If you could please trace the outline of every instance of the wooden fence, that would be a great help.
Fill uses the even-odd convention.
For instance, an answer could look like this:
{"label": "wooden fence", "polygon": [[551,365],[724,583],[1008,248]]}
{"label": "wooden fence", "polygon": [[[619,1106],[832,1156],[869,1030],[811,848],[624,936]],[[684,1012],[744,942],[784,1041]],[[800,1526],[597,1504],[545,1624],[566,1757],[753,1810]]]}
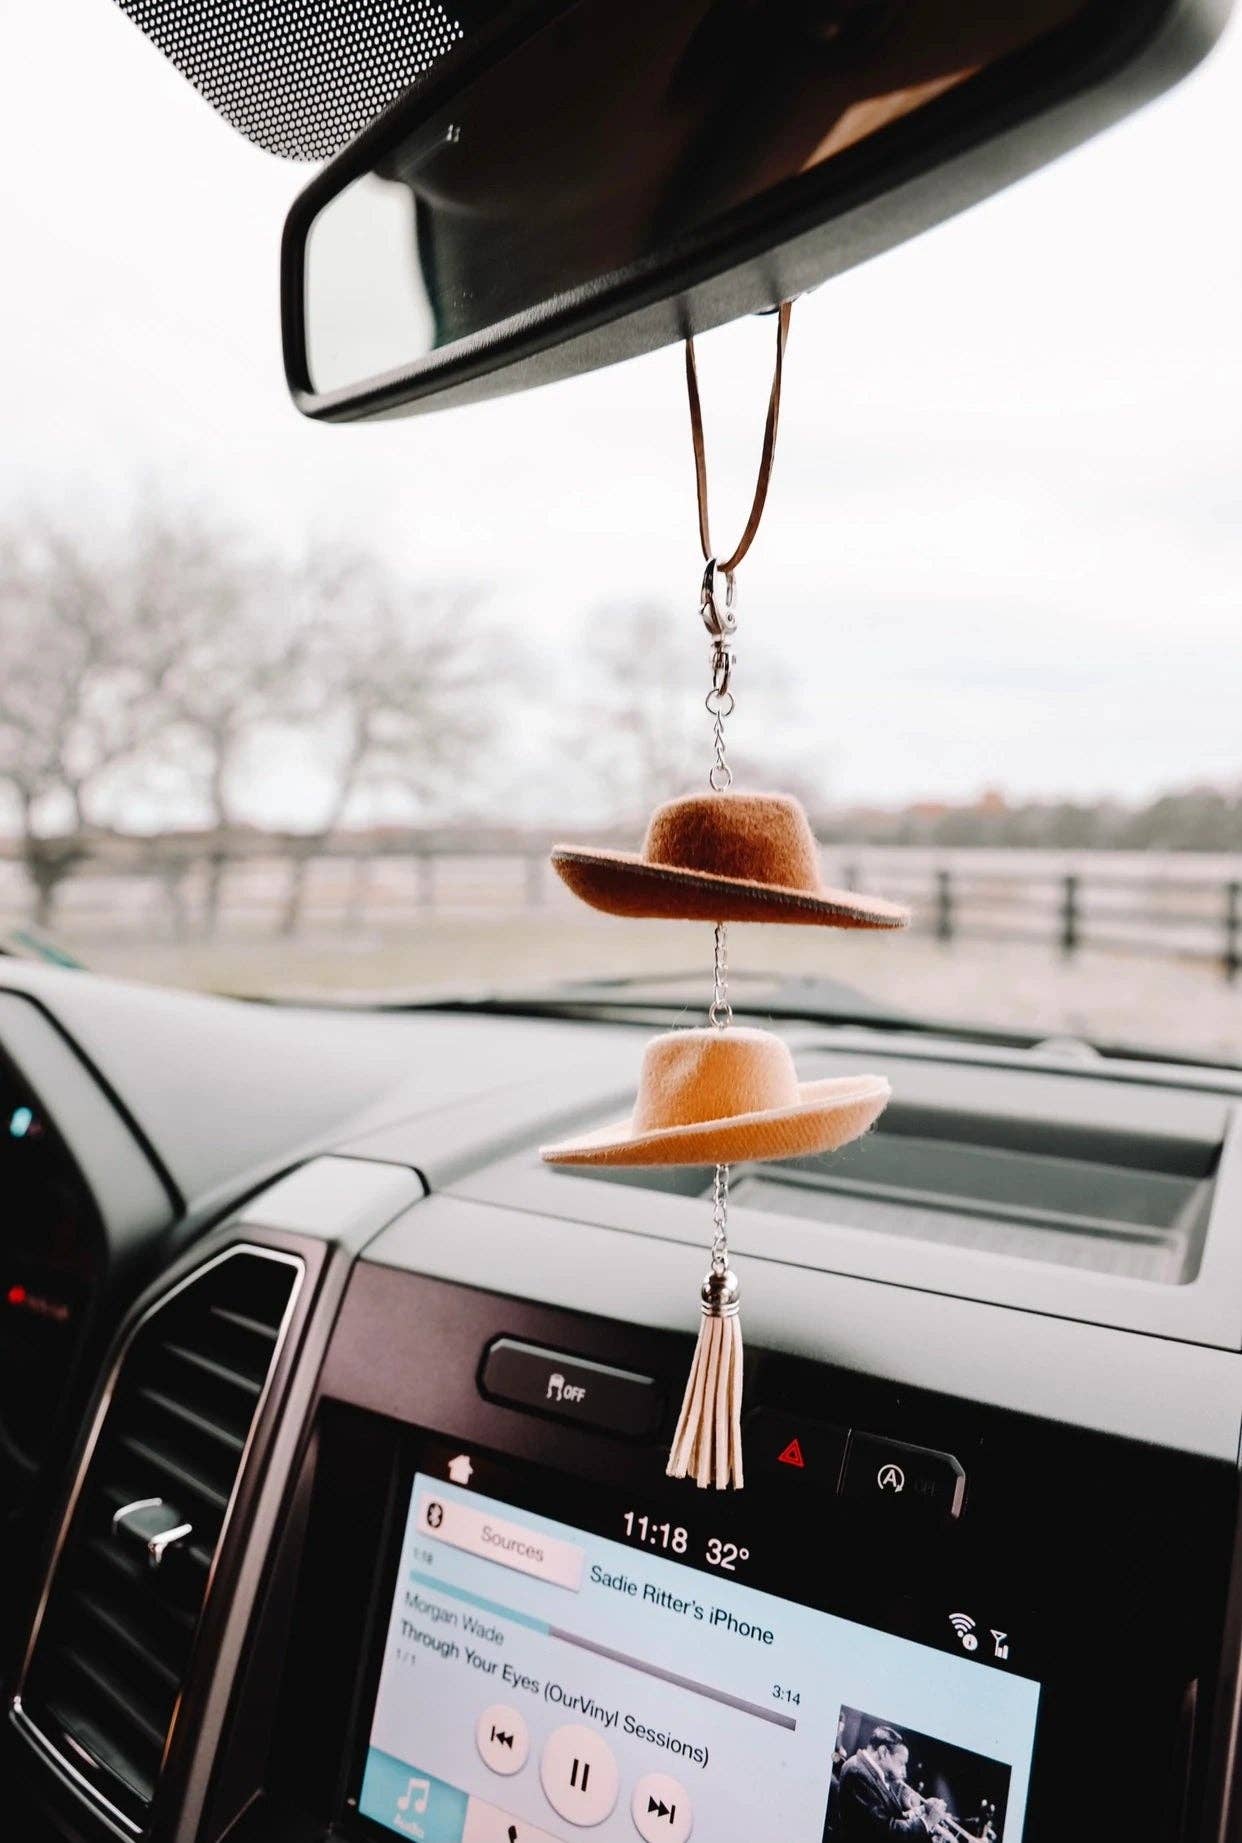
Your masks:
{"label": "wooden fence", "polygon": [[[352,847],[346,839],[307,859],[285,852],[276,843],[223,859],[218,849],[179,853],[172,875],[167,853],[87,855],[60,887],[50,927],[74,940],[104,934],[188,935],[348,930],[394,926],[419,913],[540,913],[573,906],[548,864],[545,846],[488,844],[474,850],[457,838],[449,844]],[[1242,968],[1242,861],[1203,854],[1058,853],[828,848],[824,852],[825,880],[884,893],[911,906],[914,929],[947,945],[964,940],[1024,942],[1070,957],[1085,949],[1198,961],[1233,982]],[[18,863],[0,857],[0,928],[19,926],[30,915],[30,893]],[[291,929],[288,890],[295,874],[304,878],[304,894]]]}
{"label": "wooden fence", "polygon": [[[904,877],[888,856],[885,877],[874,886],[912,906],[914,926],[947,944],[964,938],[1044,944],[1068,958],[1085,949],[1214,962],[1228,982],[1234,982],[1242,965],[1242,877],[1196,875],[1190,858],[1186,874],[1117,874],[1096,866],[1107,854],[1100,853],[1090,868],[1007,871],[942,865]],[[865,861],[857,859],[842,864],[842,879],[848,887],[866,887],[870,879]]]}

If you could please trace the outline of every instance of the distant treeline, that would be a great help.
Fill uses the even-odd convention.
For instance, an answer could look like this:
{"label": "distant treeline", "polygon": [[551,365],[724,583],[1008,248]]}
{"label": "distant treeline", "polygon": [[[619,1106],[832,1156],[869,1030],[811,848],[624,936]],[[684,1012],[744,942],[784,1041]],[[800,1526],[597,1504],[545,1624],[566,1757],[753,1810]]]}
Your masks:
{"label": "distant treeline", "polygon": [[994,799],[968,807],[917,806],[890,812],[873,809],[815,813],[815,829],[823,842],[947,848],[965,847],[1242,852],[1242,791],[1195,788],[1181,792],[1164,794],[1137,808],[1111,799],[1097,802],[1039,801],[1011,805]]}
{"label": "distant treeline", "polygon": [[[1139,808],[1108,800],[1095,803],[1049,801],[1007,805],[992,799],[970,807],[913,806],[903,809],[819,809],[802,789],[815,833],[822,844],[931,849],[965,848],[1242,853],[1242,796],[1204,788],[1162,795]],[[68,870],[89,865],[105,874],[182,874],[204,862],[293,861],[327,858],[495,856],[520,858],[545,854],[564,827],[466,818],[439,823],[336,826],[330,831],[289,831],[252,825],[170,828],[154,833],[135,833],[116,828],[87,828],[36,843],[45,854],[66,857]],[[591,828],[602,843],[629,848],[635,843],[633,820]],[[33,845],[0,826],[0,860],[25,860]]]}

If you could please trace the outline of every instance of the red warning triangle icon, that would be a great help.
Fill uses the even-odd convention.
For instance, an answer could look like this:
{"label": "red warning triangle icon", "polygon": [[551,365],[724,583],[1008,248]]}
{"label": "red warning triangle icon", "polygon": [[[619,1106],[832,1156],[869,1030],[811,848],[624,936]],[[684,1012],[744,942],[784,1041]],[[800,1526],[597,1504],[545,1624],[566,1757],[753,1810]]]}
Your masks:
{"label": "red warning triangle icon", "polygon": [[778,1456],[778,1463],[801,1469],[805,1468],[805,1461],[799,1440],[795,1436]]}

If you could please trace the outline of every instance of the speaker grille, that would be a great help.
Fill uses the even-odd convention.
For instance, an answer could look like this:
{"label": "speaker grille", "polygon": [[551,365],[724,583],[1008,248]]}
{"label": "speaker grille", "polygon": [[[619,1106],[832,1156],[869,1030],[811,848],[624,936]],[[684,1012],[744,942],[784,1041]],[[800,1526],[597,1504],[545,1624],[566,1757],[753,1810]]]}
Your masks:
{"label": "speaker grille", "polygon": [[437,0],[226,0],[116,0],[122,8],[218,112],[238,131],[268,151],[293,160],[322,160],[337,152],[464,36],[465,23]]}

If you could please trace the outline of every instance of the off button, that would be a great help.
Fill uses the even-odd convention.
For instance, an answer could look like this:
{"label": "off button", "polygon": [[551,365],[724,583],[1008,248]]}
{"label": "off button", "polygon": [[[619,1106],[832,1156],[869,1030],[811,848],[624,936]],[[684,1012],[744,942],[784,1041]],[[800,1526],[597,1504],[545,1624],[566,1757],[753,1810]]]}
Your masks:
{"label": "off button", "polygon": [[503,1336],[488,1346],[480,1380],[484,1394],[494,1400],[630,1438],[641,1439],[652,1435],[658,1427],[663,1399],[655,1379]]}

